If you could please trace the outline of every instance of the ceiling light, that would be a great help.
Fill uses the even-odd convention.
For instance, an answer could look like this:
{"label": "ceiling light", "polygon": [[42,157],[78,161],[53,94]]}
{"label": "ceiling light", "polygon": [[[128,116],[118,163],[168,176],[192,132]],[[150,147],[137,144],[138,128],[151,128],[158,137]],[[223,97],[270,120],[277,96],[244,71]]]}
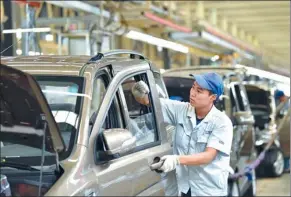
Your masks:
{"label": "ceiling light", "polygon": [[7,29],[2,31],[4,35],[5,34],[19,33],[32,32],[50,32],[51,30],[51,28],[47,27],[45,28],[34,28],[20,29],[21,28],[17,29]]}
{"label": "ceiling light", "polygon": [[16,37],[17,39],[21,39],[22,37],[22,33],[20,32],[16,32]]}
{"label": "ceiling light", "polygon": [[22,55],[22,50],[21,49],[17,49],[16,52],[17,55]]}
{"label": "ceiling light", "polygon": [[45,40],[48,41],[53,41],[53,35],[52,34],[48,34],[45,36]]}
{"label": "ceiling light", "polygon": [[220,56],[216,55],[212,57],[211,60],[212,61],[214,62],[215,61],[219,59],[219,57]]}
{"label": "ceiling light", "polygon": [[35,52],[33,51],[29,51],[28,54],[30,56],[34,56],[35,54]]}
{"label": "ceiling light", "polygon": [[[242,56],[248,59],[254,59],[254,56],[246,52],[245,52],[238,47],[237,47],[229,42],[222,39],[205,31],[201,31],[197,32],[187,33],[181,32],[177,32],[171,33],[171,37],[174,39],[184,43],[188,42],[188,44],[193,46],[198,44],[193,41],[189,41],[189,39],[202,39],[206,40],[212,44],[221,46],[221,47],[229,49],[236,51]],[[202,49],[205,48],[203,49],[207,48],[203,45],[199,45],[201,46],[195,46]],[[213,49],[206,49],[213,52],[214,52]]]}
{"label": "ceiling light", "polygon": [[171,49],[177,51],[184,53],[188,53],[189,52],[189,48],[183,45],[173,42],[169,41],[159,38],[146,34],[132,30],[126,34],[126,37],[131,38],[129,39],[137,40],[149,43],[149,44],[156,45],[159,47]]}

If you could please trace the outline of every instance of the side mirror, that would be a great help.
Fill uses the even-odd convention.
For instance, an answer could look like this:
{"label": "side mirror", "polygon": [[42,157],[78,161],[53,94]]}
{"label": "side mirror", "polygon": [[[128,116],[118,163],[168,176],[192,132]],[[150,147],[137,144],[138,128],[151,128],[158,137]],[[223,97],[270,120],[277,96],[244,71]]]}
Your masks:
{"label": "side mirror", "polygon": [[239,125],[254,125],[255,121],[254,116],[248,112],[235,112],[234,115],[236,124]]}
{"label": "side mirror", "polygon": [[136,147],[136,139],[129,130],[125,129],[115,128],[113,129],[109,129],[104,131],[103,134],[103,138],[105,145],[106,149],[106,153],[107,155],[124,154],[132,150]]}

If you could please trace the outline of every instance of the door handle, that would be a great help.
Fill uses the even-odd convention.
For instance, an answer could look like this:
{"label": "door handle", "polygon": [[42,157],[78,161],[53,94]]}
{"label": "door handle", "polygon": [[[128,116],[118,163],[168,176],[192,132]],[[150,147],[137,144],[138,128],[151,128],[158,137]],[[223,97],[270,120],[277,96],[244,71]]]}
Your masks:
{"label": "door handle", "polygon": [[151,163],[150,168],[153,172],[154,170],[158,173],[162,173],[164,171],[160,170],[157,170],[162,166],[164,162],[163,160],[162,162],[160,157],[155,157],[152,164]]}

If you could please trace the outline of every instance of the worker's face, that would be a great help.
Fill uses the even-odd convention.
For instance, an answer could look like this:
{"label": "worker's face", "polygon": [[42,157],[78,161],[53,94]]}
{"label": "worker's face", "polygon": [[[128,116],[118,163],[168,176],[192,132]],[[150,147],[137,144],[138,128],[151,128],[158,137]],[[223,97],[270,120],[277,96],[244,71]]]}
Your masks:
{"label": "worker's face", "polygon": [[145,96],[141,98],[139,97],[135,97],[136,101],[141,104],[144,105],[149,105],[149,100],[148,95]]}
{"label": "worker's face", "polygon": [[288,99],[287,98],[286,96],[282,96],[279,98],[280,102],[284,102]]}
{"label": "worker's face", "polygon": [[194,82],[194,83],[190,91],[190,104],[194,107],[198,109],[201,108],[209,107],[209,106],[213,105],[213,103],[216,99],[216,95],[215,95],[211,93],[207,90],[200,87],[197,83],[198,82]]}

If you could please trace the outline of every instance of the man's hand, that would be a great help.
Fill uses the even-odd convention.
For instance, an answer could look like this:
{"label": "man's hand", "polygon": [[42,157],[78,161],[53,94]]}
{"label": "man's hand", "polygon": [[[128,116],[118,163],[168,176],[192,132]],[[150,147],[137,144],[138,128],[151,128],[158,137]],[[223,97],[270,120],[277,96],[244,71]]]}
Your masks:
{"label": "man's hand", "polygon": [[169,172],[176,169],[176,166],[180,164],[179,161],[179,157],[176,155],[166,155],[161,158],[161,161],[164,161],[163,164],[158,170],[160,170],[164,172]]}

